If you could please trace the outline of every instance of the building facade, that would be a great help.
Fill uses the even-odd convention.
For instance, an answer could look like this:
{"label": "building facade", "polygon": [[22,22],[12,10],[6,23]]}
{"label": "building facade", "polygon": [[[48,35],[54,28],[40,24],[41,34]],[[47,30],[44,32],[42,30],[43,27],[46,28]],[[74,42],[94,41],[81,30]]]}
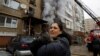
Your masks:
{"label": "building facade", "polygon": [[73,43],[79,44],[83,44],[84,40],[84,15],[83,10],[79,5],[78,6],[76,2],[73,2],[74,5],[73,6],[74,11],[73,14],[74,14],[73,19],[74,17],[73,22],[73,37],[74,35],[73,39]]}
{"label": "building facade", "polygon": [[[7,42],[5,42],[7,39],[7,41],[11,39],[8,38],[19,35],[29,35],[40,34],[42,31],[41,27],[42,29],[41,23],[42,25],[45,21],[44,20],[48,21],[49,25],[50,24],[56,20],[61,20],[61,21],[63,24],[64,27],[65,25],[64,30],[67,32],[73,35],[73,31],[84,31],[82,30],[83,28],[82,24],[83,20],[83,12],[78,6],[77,9],[74,1],[75,0],[0,0],[0,37],[3,37],[3,40],[2,41],[0,40],[2,43],[4,41],[7,45]],[[43,20],[40,19],[42,18]],[[5,41],[4,40],[5,37]]]}
{"label": "building facade", "polygon": [[[89,18],[87,19],[85,19],[85,25],[84,23],[85,27],[85,32],[89,33],[90,31],[91,30],[99,27],[93,19]],[[96,17],[99,19],[100,19],[100,17]]]}
{"label": "building facade", "polygon": [[43,15],[43,19],[48,21],[49,23],[49,24],[55,21],[56,20],[61,20],[63,24],[65,27],[64,29],[66,29],[64,30],[70,33],[72,33],[73,25],[73,7],[72,9],[73,5],[73,2],[72,4],[73,0],[42,0],[44,1],[43,5],[44,5]]}
{"label": "building facade", "polygon": [[[32,33],[40,33],[41,31],[41,27],[40,23],[41,25],[44,21],[39,19],[41,19],[41,13],[42,15],[41,8],[41,0],[0,0],[0,46],[3,45],[7,45],[8,41],[10,41],[11,37],[13,37],[19,35],[32,35]],[[31,22],[30,20],[31,17]],[[4,44],[1,44],[2,43]]]}
{"label": "building facade", "polygon": [[75,10],[74,19],[74,31],[82,31],[83,33],[84,29],[84,15],[83,10],[80,6],[75,3],[74,7],[75,5],[74,10]]}
{"label": "building facade", "polygon": [[76,36],[77,37],[80,37],[78,39],[81,39],[80,41],[82,42],[81,40],[82,40],[84,39],[81,37],[85,37],[83,36],[84,34],[84,16],[83,9],[81,9],[81,7],[77,5],[75,1],[73,0],[42,0],[44,1],[43,5],[44,5],[43,15],[43,19],[48,21],[50,23],[55,22],[53,21],[61,20],[61,22],[62,22],[64,27],[64,31],[69,33],[74,36],[73,40],[75,38],[77,40]]}
{"label": "building facade", "polygon": [[83,32],[84,31],[83,24],[84,19],[83,10],[76,4],[74,0],[42,0],[44,1],[43,5],[44,4],[43,19],[46,20],[51,23],[52,22],[54,22],[54,19],[60,19],[63,23],[65,27],[66,31],[72,34],[74,30],[75,31],[82,31]]}

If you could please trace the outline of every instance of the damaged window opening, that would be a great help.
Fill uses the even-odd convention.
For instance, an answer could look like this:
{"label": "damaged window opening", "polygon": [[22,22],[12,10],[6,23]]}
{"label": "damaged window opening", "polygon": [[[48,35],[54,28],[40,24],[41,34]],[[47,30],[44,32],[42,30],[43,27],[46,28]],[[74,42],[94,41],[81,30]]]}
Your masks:
{"label": "damaged window opening", "polygon": [[36,6],[36,2],[35,4],[36,0],[30,0],[30,4],[34,5],[35,6]]}

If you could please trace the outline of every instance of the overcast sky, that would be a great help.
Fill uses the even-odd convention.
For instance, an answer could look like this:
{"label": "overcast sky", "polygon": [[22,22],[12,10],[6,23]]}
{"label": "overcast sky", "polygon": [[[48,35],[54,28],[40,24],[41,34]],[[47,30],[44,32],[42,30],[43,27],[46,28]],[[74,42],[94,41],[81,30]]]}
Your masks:
{"label": "overcast sky", "polygon": [[[100,0],[82,0],[82,2],[86,4],[99,18],[100,15]],[[83,14],[85,14],[85,18],[90,18],[92,17],[88,17],[90,16],[86,13]]]}

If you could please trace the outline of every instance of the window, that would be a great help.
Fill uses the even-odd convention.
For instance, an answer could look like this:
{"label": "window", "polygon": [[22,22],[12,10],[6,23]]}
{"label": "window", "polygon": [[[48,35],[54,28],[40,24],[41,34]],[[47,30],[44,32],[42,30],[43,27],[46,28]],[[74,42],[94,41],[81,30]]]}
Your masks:
{"label": "window", "polygon": [[19,7],[19,3],[17,2],[15,1],[17,0],[4,0],[4,5],[13,9],[18,9]]}
{"label": "window", "polygon": [[67,20],[66,21],[66,28],[73,29],[73,23],[71,21]]}
{"label": "window", "polygon": [[68,20],[66,20],[66,28],[70,28],[70,24]]}
{"label": "window", "polygon": [[68,18],[72,18],[72,17],[69,13],[65,12],[65,13]]}
{"label": "window", "polygon": [[17,28],[17,20],[16,19],[12,19],[11,26],[13,28]]}
{"label": "window", "polygon": [[9,6],[10,6],[10,4],[11,0],[4,0],[4,5]]}
{"label": "window", "polygon": [[8,5],[9,4],[9,0],[4,0],[4,3]]}
{"label": "window", "polygon": [[15,1],[11,1],[9,5],[10,5],[10,8],[14,9],[18,9],[19,7],[19,3]]}
{"label": "window", "polygon": [[71,17],[72,15],[72,4],[70,0],[67,0],[66,5],[66,11]]}
{"label": "window", "polygon": [[0,17],[0,26],[4,26],[5,21],[5,17],[1,16]]}
{"label": "window", "polygon": [[0,27],[6,27],[13,28],[17,28],[17,19],[11,18],[13,17],[8,17],[0,16]]}
{"label": "window", "polygon": [[71,8],[72,10],[71,5],[70,1],[67,2],[67,6],[70,12]]}
{"label": "window", "polygon": [[11,27],[11,18],[7,18],[6,21],[5,27],[6,26],[7,27]]}

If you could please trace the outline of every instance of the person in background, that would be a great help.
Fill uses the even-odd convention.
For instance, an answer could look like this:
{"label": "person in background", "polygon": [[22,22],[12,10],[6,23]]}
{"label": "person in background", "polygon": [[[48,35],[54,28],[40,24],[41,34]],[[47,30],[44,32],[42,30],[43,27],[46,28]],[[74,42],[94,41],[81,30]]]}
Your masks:
{"label": "person in background", "polygon": [[62,23],[60,22],[55,22],[51,24],[49,30],[48,29],[49,33],[48,31],[48,36],[41,36],[41,38],[37,39],[34,41],[33,41],[31,45],[32,45],[31,48],[32,49],[30,49],[34,56],[71,56],[70,49],[71,39],[71,35],[69,35],[69,34],[64,32],[63,29]]}
{"label": "person in background", "polygon": [[94,41],[94,30],[91,30],[89,36],[85,38],[85,41],[87,44],[88,51],[91,52],[93,51],[92,46],[93,48],[92,43],[93,39]]}
{"label": "person in background", "polygon": [[92,41],[93,49],[93,56],[97,56],[100,52],[100,33],[95,33],[94,36],[94,40]]}

